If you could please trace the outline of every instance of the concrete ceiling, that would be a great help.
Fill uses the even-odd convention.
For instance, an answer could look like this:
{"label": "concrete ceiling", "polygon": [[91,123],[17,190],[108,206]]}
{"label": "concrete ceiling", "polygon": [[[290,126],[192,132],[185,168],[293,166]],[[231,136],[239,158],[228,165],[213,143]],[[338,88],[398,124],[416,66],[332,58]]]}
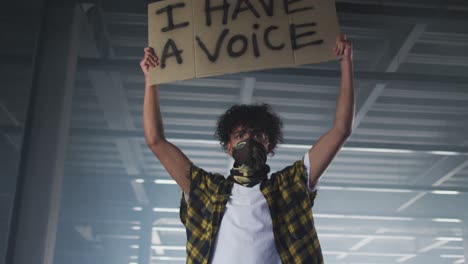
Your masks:
{"label": "concrete ceiling", "polygon": [[[342,30],[354,42],[357,105],[355,126],[351,137],[321,179],[319,193],[313,212],[326,263],[411,263],[464,263],[464,234],[467,228],[468,168],[468,4],[464,1],[394,1],[390,2],[357,0],[336,2]],[[74,92],[65,166],[64,190],[57,244],[55,263],[138,263],[138,258],[151,246],[151,263],[183,263],[185,259],[185,232],[178,218],[180,191],[145,144],[142,128],[143,77],[137,65],[147,41],[146,5],[139,1],[104,1],[81,2],[89,19],[83,31]],[[283,117],[285,141],[269,161],[272,170],[278,170],[303,156],[305,152],[331,126],[339,87],[339,66],[335,62],[220,76],[161,85],[160,93],[166,136],[196,164],[206,170],[227,174],[231,161],[213,138],[216,118],[233,104],[243,102],[268,103]],[[0,131],[4,155],[9,151],[18,154],[21,146],[21,127],[24,122],[30,81],[21,77],[17,70],[29,72],[36,34],[21,17],[35,12],[12,7],[18,15],[3,15],[2,30],[7,36],[2,44],[0,76],[7,88],[0,89]],[[11,205],[13,179],[2,178],[0,209],[7,212]]]}

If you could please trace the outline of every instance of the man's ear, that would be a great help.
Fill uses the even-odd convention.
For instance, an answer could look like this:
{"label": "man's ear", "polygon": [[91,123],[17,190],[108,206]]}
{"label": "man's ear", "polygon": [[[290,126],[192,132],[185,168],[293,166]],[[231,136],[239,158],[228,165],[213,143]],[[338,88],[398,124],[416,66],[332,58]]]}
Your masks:
{"label": "man's ear", "polygon": [[231,157],[232,155],[232,146],[231,142],[227,142],[226,144],[226,148],[227,152]]}

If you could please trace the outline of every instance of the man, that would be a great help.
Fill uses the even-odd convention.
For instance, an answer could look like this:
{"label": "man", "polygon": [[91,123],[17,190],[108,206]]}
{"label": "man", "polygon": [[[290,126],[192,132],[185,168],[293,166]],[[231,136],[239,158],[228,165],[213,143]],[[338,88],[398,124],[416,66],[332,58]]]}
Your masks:
{"label": "man", "polygon": [[320,177],[351,133],[354,110],[352,47],[345,35],[339,34],[334,51],[337,56],[341,56],[341,86],[333,126],[330,130],[320,137],[302,159],[268,177],[269,168],[266,163],[267,155],[274,153],[275,146],[282,141],[281,119],[266,105],[235,105],[219,118],[216,136],[225,150],[235,161],[229,177],[207,172],[193,164],[178,148],[165,139],[159,104],[158,87],[154,85],[148,85],[148,68],[158,66],[158,59],[152,48],[145,48],[145,54],[140,64],[146,80],[143,114],[143,123],[147,145],[183,191],[181,202],[180,216],[187,232],[187,263],[218,264],[229,264],[324,263],[315,228],[311,209],[317,192],[317,185]]}

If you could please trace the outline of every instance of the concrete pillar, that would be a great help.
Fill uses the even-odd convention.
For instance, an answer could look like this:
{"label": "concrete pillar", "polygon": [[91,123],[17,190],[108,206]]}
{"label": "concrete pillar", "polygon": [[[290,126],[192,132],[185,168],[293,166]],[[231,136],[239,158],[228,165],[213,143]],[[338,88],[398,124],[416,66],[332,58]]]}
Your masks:
{"label": "concrete pillar", "polygon": [[0,215],[0,264],[6,264],[4,259],[6,255],[6,251],[8,240],[8,233],[10,222],[10,212],[13,205],[13,199],[16,181],[19,155],[18,150],[13,145],[13,144],[7,141],[6,137],[0,136],[0,185],[0,201],[4,207],[1,209],[5,210]]}
{"label": "concrete pillar", "polygon": [[151,260],[152,228],[152,224],[154,215],[150,206],[144,206],[143,209],[141,221],[140,237],[138,263],[141,264],[151,264]]}
{"label": "concrete pillar", "polygon": [[31,94],[23,139],[17,185],[10,229],[6,259],[6,263],[13,264],[52,264],[53,261],[63,179],[65,149],[70,121],[71,101],[76,69],[78,52],[81,11],[76,1],[72,0],[47,0],[44,5],[42,22],[35,56]]}
{"label": "concrete pillar", "polygon": [[464,220],[464,233],[463,240],[464,252],[464,256],[465,262],[463,263],[468,263],[468,214],[466,214]]}

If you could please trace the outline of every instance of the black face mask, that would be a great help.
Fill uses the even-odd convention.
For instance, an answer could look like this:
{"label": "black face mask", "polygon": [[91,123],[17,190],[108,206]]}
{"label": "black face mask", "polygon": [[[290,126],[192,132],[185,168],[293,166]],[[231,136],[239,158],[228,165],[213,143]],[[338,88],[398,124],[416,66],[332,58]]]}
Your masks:
{"label": "black face mask", "polygon": [[260,143],[250,138],[239,142],[235,145],[233,147],[232,155],[235,161],[233,167],[231,171],[231,175],[237,183],[247,187],[251,187],[255,185],[265,179],[267,179],[267,175],[270,170],[269,166],[266,165],[267,157],[267,151],[265,147]]}

